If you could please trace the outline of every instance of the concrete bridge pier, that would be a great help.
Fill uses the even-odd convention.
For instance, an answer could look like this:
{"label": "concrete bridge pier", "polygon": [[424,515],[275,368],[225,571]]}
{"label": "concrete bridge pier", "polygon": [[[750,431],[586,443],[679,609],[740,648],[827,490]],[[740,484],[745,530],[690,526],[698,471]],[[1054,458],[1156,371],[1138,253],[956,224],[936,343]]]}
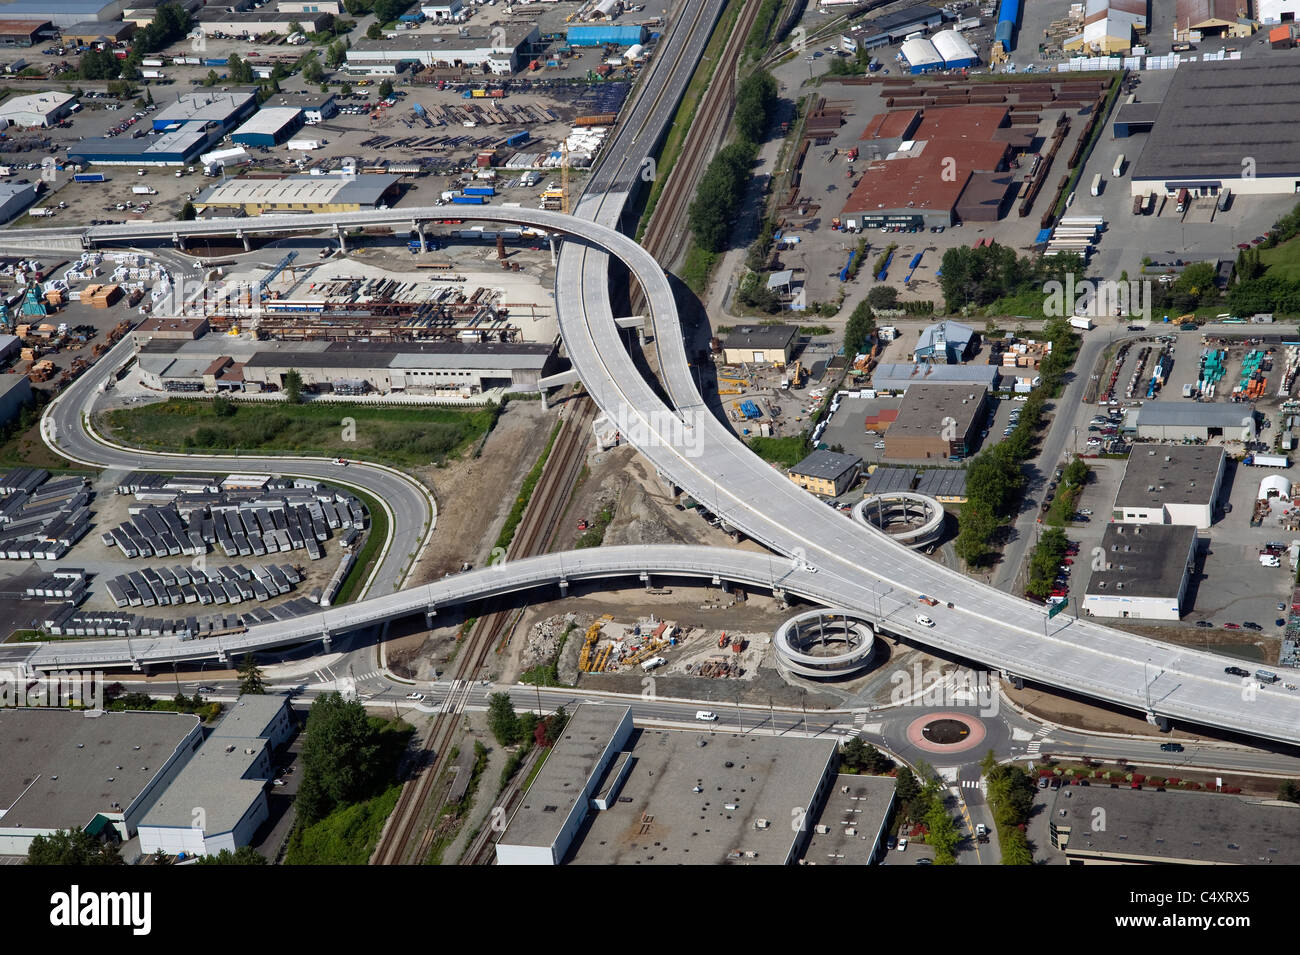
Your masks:
{"label": "concrete bridge pier", "polygon": [[1161,732],[1169,732],[1172,727],[1168,718],[1149,711],[1146,715],[1147,722],[1155,727]]}
{"label": "concrete bridge pier", "polygon": [[347,250],[345,233],[343,229],[340,225],[336,224],[334,227],[335,233],[340,245],[340,252],[346,254]]}
{"label": "concrete bridge pier", "polygon": [[1005,681],[1010,683],[1015,689],[1020,690],[1024,689],[1024,681],[1022,677],[1015,675],[1004,669],[1000,671],[1001,678]]}
{"label": "concrete bridge pier", "polygon": [[172,240],[175,247],[179,250],[183,252],[186,250],[185,241],[183,237],[178,233],[173,233]]}
{"label": "concrete bridge pier", "polygon": [[434,625],[434,621],[436,617],[436,610],[430,609],[424,613],[425,621],[425,625],[426,629],[432,629]]}
{"label": "concrete bridge pier", "polygon": [[653,589],[653,582],[649,572],[643,572],[639,576],[639,578],[643,583],[647,591]]}
{"label": "concrete bridge pier", "polygon": [[569,584],[566,578],[562,578],[557,582],[562,596],[567,596]]}
{"label": "concrete bridge pier", "polygon": [[251,251],[251,245],[245,233],[241,231],[236,231],[236,238],[241,241],[245,251]]}
{"label": "concrete bridge pier", "polygon": [[330,651],[332,646],[332,637],[328,631],[324,631],[321,636],[322,643],[323,647],[326,652]]}
{"label": "concrete bridge pier", "polygon": [[415,220],[411,221],[411,230],[417,233],[420,243],[420,248],[421,252],[428,252],[428,247],[427,238],[423,228],[423,225]]}
{"label": "concrete bridge pier", "polygon": [[548,236],[548,240],[552,267],[557,267],[557,244],[556,237],[552,234]]}

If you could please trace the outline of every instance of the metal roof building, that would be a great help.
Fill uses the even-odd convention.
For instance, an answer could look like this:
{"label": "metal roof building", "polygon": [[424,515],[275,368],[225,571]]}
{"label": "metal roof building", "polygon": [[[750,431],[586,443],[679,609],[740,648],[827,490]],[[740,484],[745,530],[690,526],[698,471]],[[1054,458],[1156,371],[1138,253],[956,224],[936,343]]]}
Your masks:
{"label": "metal roof building", "polygon": [[37,20],[52,23],[55,27],[66,28],[87,21],[110,21],[121,18],[122,0],[8,0],[0,5],[0,33],[6,25],[3,21],[24,20]]}
{"label": "metal roof building", "polygon": [[[629,706],[584,703],[575,708],[563,733],[525,794],[496,847],[496,862],[501,865],[558,865],[565,859],[573,840],[589,814],[591,797],[596,793],[599,783],[634,732]],[[624,760],[622,764],[625,773],[629,763]]]}
{"label": "metal roof building", "polygon": [[[1300,189],[1300,102],[1293,93],[1300,84],[1300,64],[1288,57],[1272,56],[1241,61],[1183,63],[1175,72],[1147,140],[1131,171],[1131,195],[1174,194],[1183,187],[1197,195],[1215,195],[1227,187],[1235,194],[1292,195]],[[1251,176],[1243,175],[1243,156],[1252,158]]]}
{"label": "metal roof building", "polygon": [[75,94],[58,91],[45,91],[36,93],[11,97],[0,103],[0,123],[5,125],[28,126],[48,126],[56,122],[69,112],[69,107],[77,98]]}
{"label": "metal roof building", "polygon": [[226,92],[205,92],[185,94],[166,104],[160,103],[159,109],[152,118],[153,129],[160,131],[179,123],[208,122],[219,124],[225,132],[229,132],[257,108],[256,91],[249,89],[237,89]]}
{"label": "metal roof building", "polygon": [[0,708],[0,855],[25,855],[34,836],[50,834],[59,829],[83,829],[97,833],[110,826],[123,841],[134,837],[145,813],[182,769],[203,738],[198,716],[177,713],[107,712],[89,719],[84,711],[44,706],[33,708]]}
{"label": "metal roof building", "polygon": [[1132,448],[1121,484],[1116,494],[1113,520],[1147,524],[1180,524],[1207,529],[1211,525],[1225,469],[1226,455],[1221,446],[1135,444]]}
{"label": "metal roof building", "polygon": [[625,46],[645,43],[648,37],[648,29],[641,25],[598,24],[600,25],[571,25],[566,28],[566,43],[571,46],[587,47],[614,44]]}
{"label": "metal roof building", "polygon": [[985,391],[998,391],[1001,386],[1000,367],[992,365],[950,365],[919,362],[915,363],[885,363],[877,366],[872,376],[872,385],[878,391],[904,391],[916,385],[943,385],[962,384],[977,385]]}
{"label": "metal roof building", "polygon": [[1250,430],[1253,426],[1254,415],[1250,406],[1236,403],[1204,402],[1172,402],[1159,401],[1144,403],[1135,416],[1138,439],[1178,441],[1193,439],[1207,440],[1212,437],[1221,437],[1232,440],[1251,440]]}
{"label": "metal roof building", "polygon": [[489,31],[479,28],[464,28],[460,30],[402,36],[392,40],[359,38],[347,52],[347,64],[350,69],[382,64],[420,63],[427,67],[475,68],[499,75],[512,73],[519,68],[522,55],[541,39],[537,25],[524,23],[494,27]]}
{"label": "metal roof building", "polygon": [[201,123],[185,125],[174,131],[137,139],[125,137],[116,138],[100,137],[87,138],[68,148],[68,158],[75,162],[105,165],[185,165],[221,140],[223,133],[219,127],[204,129]]}
{"label": "metal roof building", "polygon": [[275,146],[285,141],[304,125],[305,121],[303,110],[297,107],[264,107],[255,113],[231,135],[232,141],[245,146]]}
{"label": "metal roof building", "polygon": [[816,450],[788,470],[788,474],[792,482],[810,492],[827,496],[837,496],[847,491],[857,476],[863,464],[860,456],[824,450]]}
{"label": "metal roof building", "polygon": [[350,212],[376,208],[394,195],[400,176],[388,174],[365,174],[353,176],[328,174],[324,175],[296,175],[275,179],[233,179],[216,184],[203,192],[194,203],[199,212],[211,208],[239,208],[250,216],[273,212],[307,211],[312,212]]}

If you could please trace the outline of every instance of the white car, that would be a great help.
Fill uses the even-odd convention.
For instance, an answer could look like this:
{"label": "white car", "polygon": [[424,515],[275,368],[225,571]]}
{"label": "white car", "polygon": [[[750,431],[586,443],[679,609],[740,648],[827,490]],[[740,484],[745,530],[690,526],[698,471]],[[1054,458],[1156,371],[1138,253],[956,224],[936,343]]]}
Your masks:
{"label": "white car", "polygon": [[408,693],[405,699],[415,701],[424,701],[424,695],[418,692]]}
{"label": "white car", "polygon": [[902,852],[906,851],[906,849],[908,842],[908,837],[904,836],[899,838],[897,845],[897,851]]}
{"label": "white car", "polygon": [[887,444],[883,441],[878,441],[874,443],[874,448],[878,450],[884,450]]}
{"label": "white car", "polygon": [[919,624],[926,627],[934,627],[934,620],[923,614],[917,614],[914,620]]}
{"label": "white car", "polygon": [[711,711],[706,711],[700,710],[695,715],[695,719],[699,721],[713,722],[718,720],[717,714]]}

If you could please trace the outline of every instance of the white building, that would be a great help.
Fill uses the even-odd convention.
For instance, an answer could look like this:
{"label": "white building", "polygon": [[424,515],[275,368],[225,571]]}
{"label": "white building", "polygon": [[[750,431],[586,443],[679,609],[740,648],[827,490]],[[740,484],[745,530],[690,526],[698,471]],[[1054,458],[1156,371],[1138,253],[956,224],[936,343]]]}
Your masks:
{"label": "white building", "polygon": [[376,67],[385,66],[396,72],[399,65],[405,63],[418,63],[431,68],[467,68],[497,75],[509,75],[520,68],[522,58],[541,39],[537,24],[496,25],[490,29],[464,27],[454,31],[401,35],[394,39],[358,39],[347,53],[348,70],[363,69],[374,73]]}
{"label": "white building", "polygon": [[422,3],[420,8],[425,17],[435,22],[450,22],[464,19],[462,0],[438,0],[438,2],[430,2]]}
{"label": "white building", "polygon": [[1169,524],[1208,528],[1212,523],[1225,469],[1226,456],[1223,448],[1218,446],[1196,446],[1137,444],[1132,448],[1121,485],[1117,493],[1112,517],[1116,521],[1138,524]]}
{"label": "white building", "polygon": [[340,0],[278,0],[276,7],[278,13],[284,14],[323,13],[337,16],[344,12]]}
{"label": "white building", "polygon": [[[563,861],[574,838],[587,818],[599,782],[629,740],[633,727],[630,706],[583,703],[575,709],[560,739],[524,796],[496,847],[498,865],[558,865]],[[610,786],[609,800],[615,800],[620,780]],[[629,767],[626,758],[621,769],[624,775]]]}
{"label": "white building", "polygon": [[1197,538],[1195,529],[1187,526],[1153,526],[1109,524],[1103,534],[1100,558],[1105,562],[1103,570],[1094,570],[1089,580],[1083,602],[1084,612],[1093,616],[1135,619],[1180,620],[1191,571],[1194,567]]}
{"label": "white building", "polygon": [[173,782],[140,821],[139,832],[142,853],[207,855],[248,845],[269,814],[266,791],[272,777],[274,750],[286,743],[294,730],[287,696],[270,694],[240,697]]}
{"label": "white building", "polygon": [[0,103],[0,122],[5,126],[13,125],[21,127],[50,126],[55,124],[69,113],[76,98],[75,94],[55,91],[45,91],[27,95],[12,97]]}
{"label": "white building", "polygon": [[1256,0],[1256,19],[1263,23],[1274,23],[1293,22],[1300,18],[1300,0]]}

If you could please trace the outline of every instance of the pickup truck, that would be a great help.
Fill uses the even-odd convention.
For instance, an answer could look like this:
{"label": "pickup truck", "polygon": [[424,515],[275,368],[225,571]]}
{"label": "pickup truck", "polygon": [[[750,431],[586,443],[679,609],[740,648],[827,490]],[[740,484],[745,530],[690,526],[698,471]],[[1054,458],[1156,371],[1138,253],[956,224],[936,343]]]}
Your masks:
{"label": "pickup truck", "polygon": [[938,605],[939,601],[926,595],[920,595],[918,599],[925,605],[933,607]]}

